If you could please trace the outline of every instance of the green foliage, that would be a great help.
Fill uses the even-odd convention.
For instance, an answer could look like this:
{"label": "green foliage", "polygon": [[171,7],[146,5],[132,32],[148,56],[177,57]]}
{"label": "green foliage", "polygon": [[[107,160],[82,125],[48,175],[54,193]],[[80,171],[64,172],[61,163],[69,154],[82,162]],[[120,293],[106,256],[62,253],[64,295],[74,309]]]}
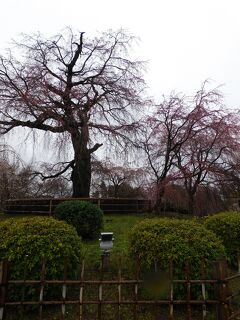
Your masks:
{"label": "green foliage", "polygon": [[232,265],[237,266],[237,257],[240,253],[240,212],[234,211],[230,211],[228,212],[222,212],[206,218],[205,223],[205,227],[215,233],[225,246],[227,255]]}
{"label": "green foliage", "polygon": [[[83,254],[83,248],[81,240],[73,227],[61,221],[48,217],[29,217],[31,218],[8,219],[4,221],[0,222],[0,259],[7,258],[12,262],[10,271],[11,279],[22,279],[25,277],[28,279],[40,279],[41,263],[44,256],[46,263],[46,270],[45,277],[48,279],[60,279],[63,277],[64,263],[64,258],[67,257],[70,264],[68,269],[69,271],[69,276],[74,276],[76,271],[78,271],[80,259]],[[25,296],[33,300],[39,290],[40,289],[31,287],[26,289]],[[13,294],[14,298],[19,299],[20,292],[16,289]]]}
{"label": "green foliage", "polygon": [[54,212],[54,216],[60,220],[63,220],[72,225],[76,228],[77,232],[82,238],[87,239],[92,239],[98,236],[103,224],[103,213],[101,209],[97,206],[89,202],[84,201],[80,201],[74,200],[76,201],[66,201],[59,204],[56,208]]}
{"label": "green foliage", "polygon": [[[164,271],[168,271],[169,265],[169,261],[172,260],[174,273],[177,278],[181,279],[185,279],[186,276],[185,271],[186,263],[188,260],[190,267],[190,277],[197,279],[200,275],[201,262],[204,257],[207,268],[213,261],[218,259],[225,255],[225,250],[221,242],[214,233],[208,230],[202,225],[193,220],[185,220],[162,218],[157,219],[148,219],[138,224],[134,227],[130,237],[130,249],[132,255],[139,256],[145,268],[151,269],[157,263],[158,268]],[[177,294],[186,293],[186,288],[179,286],[179,290],[176,289]],[[196,296],[200,290],[195,290]]]}

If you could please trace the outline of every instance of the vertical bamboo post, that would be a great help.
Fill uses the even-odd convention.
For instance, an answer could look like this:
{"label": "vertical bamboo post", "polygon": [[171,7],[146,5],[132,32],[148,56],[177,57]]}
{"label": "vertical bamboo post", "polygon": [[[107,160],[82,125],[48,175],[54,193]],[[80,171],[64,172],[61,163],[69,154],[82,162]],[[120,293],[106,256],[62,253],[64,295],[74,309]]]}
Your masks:
{"label": "vertical bamboo post", "polygon": [[139,211],[139,200],[137,198],[136,203],[136,212],[138,215]]}
{"label": "vertical bamboo post", "polygon": [[191,284],[189,280],[190,280],[190,266],[189,261],[186,261],[185,268],[185,274],[187,282],[186,281],[187,291],[187,308],[188,320],[191,320],[192,319],[191,312],[191,306],[190,302],[191,298]]}
{"label": "vertical bamboo post", "polygon": [[40,286],[39,303],[39,319],[42,320],[43,306],[43,299],[44,293],[45,277],[45,260],[43,257],[41,267],[40,282]]}
{"label": "vertical bamboo post", "polygon": [[134,309],[134,320],[138,320],[138,285],[139,281],[140,265],[140,261],[139,257],[137,257],[135,263],[135,278],[136,280],[134,288],[134,302],[135,300]]}
{"label": "vertical bamboo post", "polygon": [[227,277],[227,261],[225,260],[223,261],[221,261],[219,265],[220,270],[219,275],[220,273],[220,279],[222,283],[221,288],[221,295],[223,314],[223,319],[227,319],[229,315],[229,304],[227,300],[226,300],[228,293],[228,284],[226,280],[225,280]]}
{"label": "vertical bamboo post", "polygon": [[122,272],[121,267],[122,265],[121,258],[119,258],[119,262],[118,275],[118,320],[121,320],[121,278],[122,278],[121,274]]}
{"label": "vertical bamboo post", "polygon": [[240,255],[237,256],[238,269],[238,273],[240,273]]}
{"label": "vertical bamboo post", "polygon": [[82,264],[80,276],[81,283],[80,284],[79,301],[79,320],[83,320],[83,294],[84,282],[83,278],[84,280],[84,274],[85,262],[83,259]]}
{"label": "vertical bamboo post", "polygon": [[169,262],[169,288],[170,286],[169,291],[169,302],[170,300],[169,307],[169,320],[173,320],[173,261],[172,258]]}
{"label": "vertical bamboo post", "polygon": [[217,320],[224,320],[228,319],[228,304],[226,300],[227,292],[227,288],[225,280],[227,273],[226,261],[218,261],[215,265],[216,279],[217,277],[218,283],[215,289],[215,293],[219,302],[217,306],[216,314],[217,316]]}
{"label": "vertical bamboo post", "polygon": [[65,303],[67,291],[67,286],[65,282],[67,279],[67,267],[68,261],[66,257],[64,260],[64,273],[63,278],[64,282],[62,288],[62,299],[61,312],[62,320],[66,319],[65,318],[66,311],[66,307]]}
{"label": "vertical bamboo post", "polygon": [[102,282],[103,278],[104,260],[104,255],[102,255],[101,263],[100,276],[100,281],[98,291],[98,318],[97,318],[98,320],[102,320],[102,294],[103,286]]}
{"label": "vertical bamboo post", "polygon": [[52,214],[52,199],[50,199],[49,206],[49,216],[53,215]]}
{"label": "vertical bamboo post", "polygon": [[202,320],[206,320],[207,315],[206,298],[206,286],[204,281],[206,277],[206,268],[204,259],[202,257],[201,261],[200,272],[202,282],[201,285],[202,298],[204,302],[202,305]]}
{"label": "vertical bamboo post", "polygon": [[3,259],[5,260],[0,261],[0,320],[3,320],[5,317],[5,303],[7,299],[7,291],[9,272],[9,263],[7,259]]}
{"label": "vertical bamboo post", "polygon": [[[158,309],[158,305],[155,297],[154,301],[155,300],[154,310],[155,320],[158,320],[159,318]],[[158,270],[158,265],[157,260],[154,260],[154,267],[155,277],[157,276]]]}
{"label": "vertical bamboo post", "polygon": [[152,201],[150,200],[148,200],[148,211],[151,211],[152,209]]}
{"label": "vertical bamboo post", "polygon": [[[218,302],[216,305],[216,320],[222,320],[221,315],[221,310],[220,301],[220,297],[219,282],[215,283],[217,284],[214,284],[214,295],[216,299]],[[214,264],[213,273],[213,277],[215,280],[219,281],[219,272],[218,263],[220,262],[215,262]]]}
{"label": "vertical bamboo post", "polygon": [[[24,307],[23,302],[25,301],[25,297],[26,285],[25,280],[26,282],[27,271],[26,262],[24,266],[23,278],[23,282],[24,282],[22,286],[21,299],[21,316],[23,319],[24,315],[23,317]],[[29,259],[28,255],[26,255],[25,258],[28,259]]]}

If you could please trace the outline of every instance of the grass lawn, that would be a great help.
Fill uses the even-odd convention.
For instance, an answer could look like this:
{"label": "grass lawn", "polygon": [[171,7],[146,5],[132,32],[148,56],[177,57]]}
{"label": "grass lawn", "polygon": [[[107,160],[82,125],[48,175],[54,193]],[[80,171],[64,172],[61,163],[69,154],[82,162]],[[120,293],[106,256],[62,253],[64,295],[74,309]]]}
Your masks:
{"label": "grass lawn", "polygon": [[[111,253],[111,257],[126,256],[128,251],[128,242],[129,234],[133,226],[138,222],[146,218],[146,215],[104,215],[104,225],[103,232],[113,232],[114,236],[114,242],[113,249]],[[92,261],[96,260],[100,261],[101,252],[99,248],[99,243],[98,239],[94,241],[85,241],[86,255],[86,262],[88,260]]]}

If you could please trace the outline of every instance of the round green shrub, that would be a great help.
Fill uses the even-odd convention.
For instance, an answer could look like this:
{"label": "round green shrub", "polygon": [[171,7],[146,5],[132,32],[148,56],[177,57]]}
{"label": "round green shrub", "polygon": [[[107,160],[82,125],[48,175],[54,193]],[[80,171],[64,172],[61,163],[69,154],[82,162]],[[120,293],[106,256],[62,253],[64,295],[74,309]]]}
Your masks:
{"label": "round green shrub", "polygon": [[237,256],[240,255],[240,212],[234,211],[230,211],[228,212],[222,212],[206,218],[204,223],[206,228],[214,232],[222,242],[225,246],[227,255],[232,265],[237,265]]}
{"label": "round green shrub", "polygon": [[149,268],[156,263],[163,270],[168,270],[169,262],[172,259],[175,275],[180,279],[185,279],[185,267],[187,260],[190,264],[191,276],[197,279],[200,275],[200,269],[202,257],[205,261],[206,265],[210,264],[215,260],[219,259],[225,255],[225,249],[221,242],[214,233],[207,229],[202,225],[193,220],[184,220],[161,218],[156,219],[148,219],[141,222],[133,228],[130,238],[130,248],[132,255],[139,257],[144,265]]}
{"label": "round green shrub", "polygon": [[103,224],[103,213],[101,209],[96,205],[86,201],[80,201],[76,200],[74,201],[66,201],[59,204],[54,211],[54,215],[57,219],[66,221],[69,225],[70,224],[76,228],[78,234],[83,238],[88,239],[92,239],[98,236]]}
{"label": "round green shrub", "polygon": [[47,267],[46,273],[50,277],[55,277],[62,276],[64,257],[68,257],[71,264],[71,270],[74,270],[74,265],[77,265],[83,254],[83,248],[81,239],[77,234],[74,228],[63,222],[50,217],[29,217],[31,218],[8,219],[0,223],[0,258],[8,258],[12,263],[11,274],[15,277],[23,277],[26,268],[31,272],[31,276],[35,276],[39,277],[39,267],[43,257],[46,259]]}
{"label": "round green shrub", "polygon": [[[80,260],[83,255],[83,246],[80,238],[74,228],[66,223],[50,217],[29,217],[31,218],[8,219],[0,223],[0,259],[6,258],[11,261],[10,270],[10,275],[11,279],[21,279],[40,280],[41,264],[44,257],[46,265],[45,279],[62,279],[64,270],[64,259],[68,258],[68,277],[75,276],[79,269]],[[31,286],[25,290],[25,297],[32,299],[37,298],[37,292],[39,292],[39,288]],[[21,288],[15,288],[11,296],[17,299],[21,298]],[[44,292],[55,292],[50,288]]]}

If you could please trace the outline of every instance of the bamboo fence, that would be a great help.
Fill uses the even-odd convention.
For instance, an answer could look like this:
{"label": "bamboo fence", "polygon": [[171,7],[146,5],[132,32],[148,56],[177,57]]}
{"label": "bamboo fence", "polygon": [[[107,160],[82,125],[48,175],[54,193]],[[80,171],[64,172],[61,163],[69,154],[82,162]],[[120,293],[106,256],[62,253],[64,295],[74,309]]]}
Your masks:
{"label": "bamboo fence", "polygon": [[[69,305],[74,307],[74,319],[85,320],[93,319],[102,320],[116,319],[121,320],[137,320],[144,319],[143,315],[148,309],[151,315],[150,319],[158,320],[163,319],[178,319],[179,310],[185,310],[183,319],[192,320],[200,319],[233,320],[239,319],[240,313],[239,307],[240,285],[236,288],[231,284],[240,282],[240,273],[236,271],[235,275],[228,276],[228,270],[226,261],[219,261],[214,264],[214,271],[210,279],[206,274],[204,259],[199,267],[199,279],[191,279],[191,265],[186,261],[184,273],[184,279],[177,279],[174,275],[174,266],[170,260],[168,271],[162,275],[154,269],[154,273],[162,280],[167,279],[164,296],[160,295],[153,298],[147,298],[142,292],[145,285],[149,285],[141,270],[141,262],[137,258],[131,276],[125,275],[121,260],[118,264],[118,270],[113,274],[102,258],[99,270],[89,275],[84,259],[79,266],[79,276],[73,279],[68,277],[68,260],[63,261],[63,279],[48,280],[46,276],[47,262],[43,258],[39,274],[39,280],[26,280],[26,273],[23,280],[11,280],[11,263],[5,259],[0,262],[0,320],[8,319],[12,307],[18,307],[23,309],[27,306],[35,306],[36,318],[32,315],[31,319],[45,319],[44,313],[47,308],[54,306],[59,308],[62,319],[67,319]],[[31,287],[37,289],[37,298],[32,300],[25,298],[24,289]],[[10,299],[8,294],[10,290],[14,292],[15,288],[22,288],[22,298],[16,301]],[[59,297],[49,298],[44,292],[51,287],[60,287]],[[186,292],[180,298],[176,293],[180,286]],[[106,311],[106,307],[112,307],[111,318]],[[193,293],[196,287],[200,293],[197,297]],[[89,290],[91,286],[92,292],[89,296]],[[196,308],[199,312],[196,319]],[[207,293],[210,289],[212,294]],[[126,316],[126,307],[128,311]]]}

